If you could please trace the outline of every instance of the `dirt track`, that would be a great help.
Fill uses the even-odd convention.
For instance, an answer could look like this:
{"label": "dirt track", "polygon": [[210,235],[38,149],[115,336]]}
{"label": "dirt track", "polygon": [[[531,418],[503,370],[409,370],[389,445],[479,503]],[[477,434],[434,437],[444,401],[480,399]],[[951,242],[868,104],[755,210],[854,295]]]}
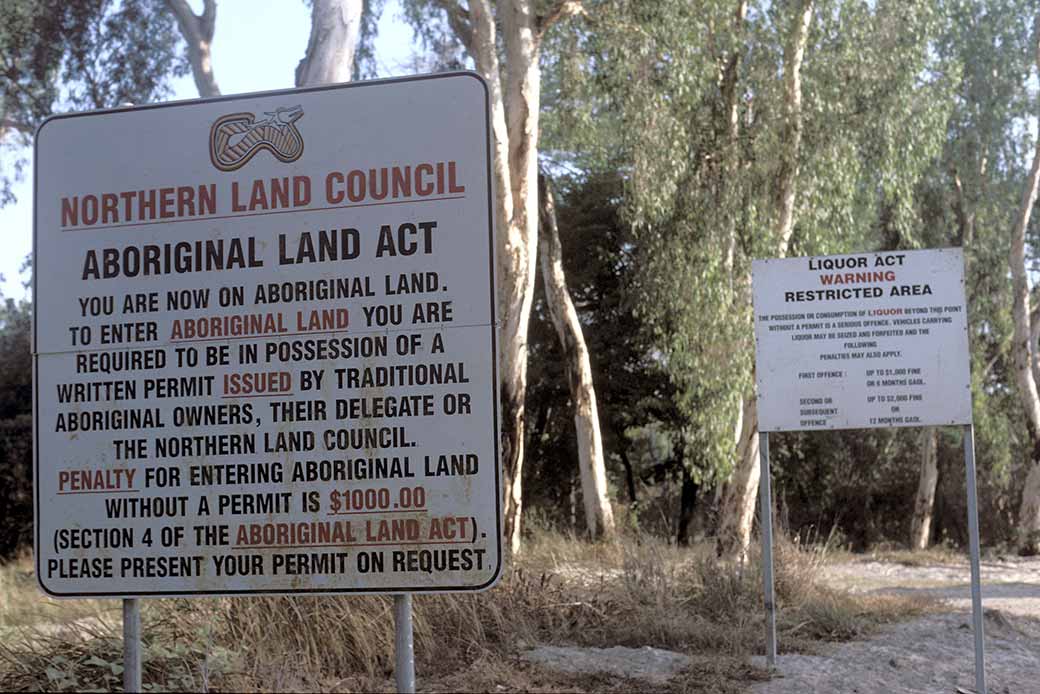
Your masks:
{"label": "dirt track", "polygon": [[[886,628],[868,640],[835,645],[825,650],[825,655],[780,655],[777,675],[772,681],[752,687],[754,694],[862,693],[933,694],[975,691],[969,565],[911,566],[869,561],[834,564],[826,568],[826,583],[859,592],[916,593],[941,598],[945,608],[939,613]],[[985,625],[987,688],[991,694],[1040,694],[1040,560],[1007,559],[983,562],[983,602],[986,613]]]}

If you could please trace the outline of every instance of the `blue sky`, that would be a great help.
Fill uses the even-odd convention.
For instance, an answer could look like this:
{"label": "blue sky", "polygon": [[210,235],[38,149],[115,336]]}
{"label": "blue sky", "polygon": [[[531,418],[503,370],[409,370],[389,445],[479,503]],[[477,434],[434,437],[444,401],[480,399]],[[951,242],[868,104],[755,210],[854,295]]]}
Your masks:
{"label": "blue sky", "polygon": [[[222,92],[229,94],[293,87],[295,67],[305,51],[309,34],[310,12],[302,0],[225,0],[218,4],[217,21],[212,50],[215,75]],[[1,296],[19,298],[28,296],[22,284],[28,277],[19,276],[19,269],[32,248],[32,169],[28,167],[24,180],[13,189],[19,202],[0,209],[0,233],[2,237],[0,271],[4,279],[0,287]],[[403,21],[398,0],[387,0],[381,17],[376,45],[376,58],[380,77],[409,74],[408,61],[417,46],[410,27]],[[191,75],[174,81],[172,100],[197,98],[197,93]]]}

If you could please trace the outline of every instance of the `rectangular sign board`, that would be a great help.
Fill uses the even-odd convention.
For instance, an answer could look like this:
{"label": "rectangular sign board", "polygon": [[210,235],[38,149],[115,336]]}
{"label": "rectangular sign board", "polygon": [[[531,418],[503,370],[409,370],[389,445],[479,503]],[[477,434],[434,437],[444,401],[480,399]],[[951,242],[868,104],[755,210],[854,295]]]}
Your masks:
{"label": "rectangular sign board", "polygon": [[481,590],[494,584],[501,570],[501,541],[495,295],[489,110],[486,84],[470,72],[57,116],[45,122],[36,136],[35,164],[34,297],[36,570],[41,587],[51,595],[112,597],[270,593],[328,593]]}
{"label": "rectangular sign board", "polygon": [[806,430],[971,424],[972,412],[963,254],[960,248],[913,251],[898,251],[836,256],[757,260],[753,261],[753,282],[759,427],[761,432]]}

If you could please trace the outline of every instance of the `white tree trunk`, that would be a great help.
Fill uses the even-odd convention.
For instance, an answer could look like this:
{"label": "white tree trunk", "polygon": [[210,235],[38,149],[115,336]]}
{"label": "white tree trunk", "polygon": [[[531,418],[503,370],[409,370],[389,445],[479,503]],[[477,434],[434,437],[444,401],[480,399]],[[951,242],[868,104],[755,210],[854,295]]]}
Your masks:
{"label": "white tree trunk", "polygon": [[[1040,142],[1038,142],[1014,226],[1009,261],[1013,282],[1013,312],[1014,330],[1012,346],[1013,364],[1017,388],[1022,406],[1026,413],[1031,445],[1030,467],[1022,494],[1019,518],[1021,551],[1026,554],[1040,553],[1040,399],[1032,365],[1033,355],[1037,348],[1032,339],[1030,299],[1026,262],[1026,233],[1040,186]],[[1040,14],[1035,22],[1036,62],[1040,70]]]}
{"label": "white tree trunk", "polygon": [[[772,233],[777,243],[777,257],[786,256],[793,232],[798,170],[802,131],[802,109],[801,72],[815,0],[803,0],[792,25],[789,42],[784,52],[784,76],[785,90],[784,119],[777,179],[777,196]],[[744,559],[749,545],[760,476],[758,460],[757,400],[753,394],[743,400],[743,430],[736,454],[736,464],[724,498],[720,523],[719,546],[721,554],[729,558]]]}
{"label": "white tree trunk", "polygon": [[912,550],[927,550],[931,533],[936,488],[938,477],[938,430],[934,427],[928,427],[922,430],[921,439],[921,460],[918,485],[911,531],[910,546]]}
{"label": "white tree trunk", "polygon": [[561,0],[552,4],[545,15],[536,15],[533,0],[496,0],[469,0],[465,7],[457,0],[431,0],[446,12],[449,24],[474,60],[477,72],[485,78],[490,92],[495,157],[493,170],[496,199],[497,252],[499,267],[498,317],[501,323],[499,365],[502,406],[502,461],[504,484],[504,535],[512,553],[521,548],[522,472],[524,453],[524,426],[528,352],[527,335],[537,267],[538,202],[537,197],[537,152],[540,99],[540,43],[545,30],[561,17],[581,11],[581,2]]}
{"label": "white tree trunk", "polygon": [[305,55],[296,68],[295,83],[297,87],[346,82],[351,81],[354,73],[355,57],[364,6],[363,0],[313,0],[310,35]]}
{"label": "white tree trunk", "polygon": [[[1022,553],[1033,554],[1040,552],[1040,399],[1032,365],[1036,346],[1033,341],[1029,288],[1026,264],[1025,237],[1040,185],[1040,143],[1038,143],[1014,227],[1009,262],[1013,280],[1013,309],[1014,331],[1012,347],[1014,369],[1018,393],[1027,417],[1027,425],[1032,445],[1030,467],[1023,490],[1019,516],[1021,549]],[[1040,14],[1036,22],[1036,62],[1040,69]]]}
{"label": "white tree trunk", "polygon": [[553,191],[545,176],[539,178],[539,193],[541,206],[539,248],[546,301],[563,350],[571,398],[574,404],[580,474],[586,524],[590,537],[610,539],[615,535],[615,524],[607,490],[607,481],[596,399],[589,356],[578,315],[567,289]]}
{"label": "white tree trunk", "polygon": [[214,75],[211,57],[211,45],[215,29],[216,9],[215,0],[204,0],[203,13],[197,16],[185,0],[166,0],[166,4],[176,18],[182,35],[187,45],[189,62],[191,66],[194,80],[200,97],[215,97],[221,94]]}
{"label": "white tree trunk", "polygon": [[794,226],[794,210],[802,129],[802,104],[801,71],[811,21],[814,10],[814,0],[802,0],[800,13],[796,18],[789,43],[785,50],[784,60],[785,104],[780,169],[778,177],[779,196],[775,224],[774,235],[778,242],[778,257],[784,257],[787,253]]}
{"label": "white tree trunk", "polygon": [[[538,91],[524,90],[517,84],[530,74],[522,65],[537,65],[537,45],[527,47],[536,53],[524,57],[515,69],[510,61],[504,70],[499,61],[496,17],[489,0],[472,0],[465,14],[456,2],[445,3],[452,24],[473,58],[478,71],[489,84],[495,152],[493,171],[496,197],[497,252],[499,268],[498,313],[500,324],[499,366],[502,404],[501,449],[504,484],[504,535],[511,551],[519,552],[521,546],[522,472],[524,453],[524,427],[527,374],[527,336],[536,270],[537,217],[525,214],[530,202],[518,196],[527,194],[534,182],[518,187],[514,180],[524,178],[527,170],[512,168],[513,136],[534,136],[536,147]],[[517,132],[507,124],[516,120],[517,99],[525,95],[535,98],[533,129]],[[517,52],[516,39],[510,37],[522,16],[506,26],[503,19],[503,39],[513,50],[506,53],[509,61]],[[506,91],[514,95],[511,101],[505,97]]]}
{"label": "white tree trunk", "polygon": [[719,534],[719,549],[722,556],[742,563],[746,560],[750,542],[761,471],[759,461],[759,443],[756,399],[753,395],[744,399],[742,408],[740,437],[736,453],[736,464],[723,496]]}

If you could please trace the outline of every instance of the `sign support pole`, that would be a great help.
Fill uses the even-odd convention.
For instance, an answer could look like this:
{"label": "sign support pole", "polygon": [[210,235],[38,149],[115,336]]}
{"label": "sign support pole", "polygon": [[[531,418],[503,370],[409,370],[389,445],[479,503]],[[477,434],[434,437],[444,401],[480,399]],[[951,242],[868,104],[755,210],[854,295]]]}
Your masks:
{"label": "sign support pole", "polygon": [[395,679],[398,692],[402,694],[415,694],[414,652],[412,614],[412,597],[410,593],[394,595],[395,641]]}
{"label": "sign support pole", "polygon": [[766,661],[769,668],[775,667],[777,655],[775,592],[773,569],[772,504],[769,458],[769,432],[759,432],[760,482],[759,488],[760,505],[760,520],[762,536],[762,552],[763,576],[766,616]]}
{"label": "sign support pole", "polygon": [[974,640],[975,652],[975,668],[976,690],[978,694],[986,694],[984,634],[984,622],[981,592],[980,547],[977,501],[974,432],[973,424],[964,425],[964,450],[966,462],[966,471],[970,551],[971,559],[971,584]]}
{"label": "sign support pole", "polygon": [[123,692],[142,692],[141,629],[140,605],[140,599],[123,599]]}

